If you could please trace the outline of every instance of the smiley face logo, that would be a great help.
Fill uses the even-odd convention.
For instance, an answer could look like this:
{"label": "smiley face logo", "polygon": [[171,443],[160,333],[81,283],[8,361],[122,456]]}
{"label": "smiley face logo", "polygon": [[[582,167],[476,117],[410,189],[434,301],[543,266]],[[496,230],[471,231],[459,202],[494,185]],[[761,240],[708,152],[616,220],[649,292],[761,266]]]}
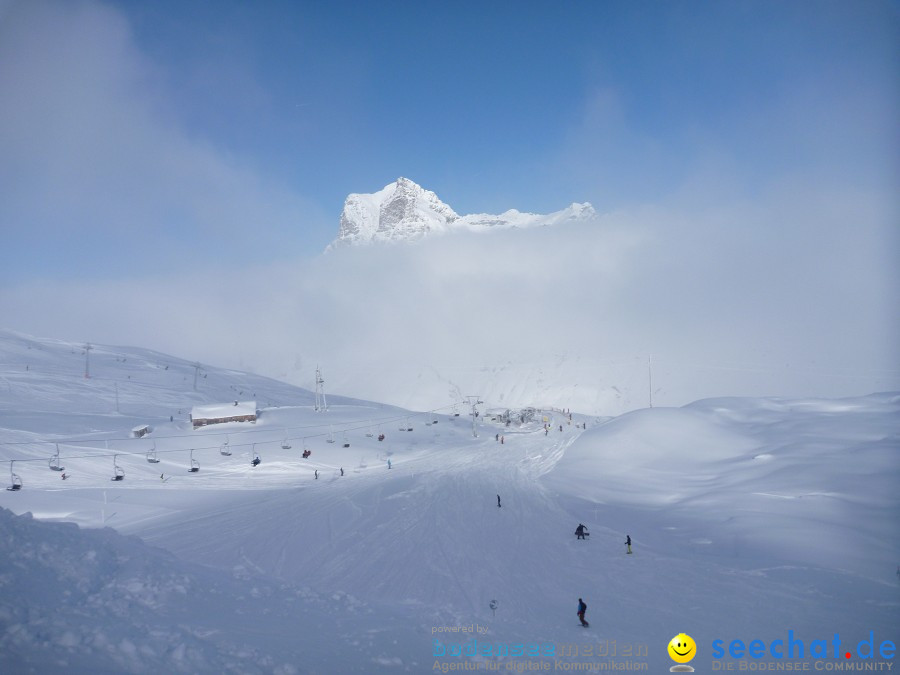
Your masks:
{"label": "smiley face logo", "polygon": [[693,659],[696,653],[696,643],[690,636],[683,633],[680,633],[672,638],[668,645],[668,652],[673,661],[680,664],[688,663]]}

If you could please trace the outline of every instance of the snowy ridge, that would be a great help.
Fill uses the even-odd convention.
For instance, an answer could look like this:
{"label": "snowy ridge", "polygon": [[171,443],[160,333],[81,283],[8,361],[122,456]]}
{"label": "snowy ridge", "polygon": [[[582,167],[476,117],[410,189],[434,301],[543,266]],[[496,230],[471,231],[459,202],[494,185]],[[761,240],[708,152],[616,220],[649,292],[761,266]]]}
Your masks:
{"label": "snowy ridge", "polygon": [[[879,642],[900,632],[899,544],[893,534],[900,509],[900,394],[887,393],[843,400],[742,398],[702,400],[685,407],[644,409],[607,420],[543,409],[532,421],[506,423],[483,408],[475,429],[461,406],[423,414],[338,397],[328,412],[315,412],[308,392],[243,373],[206,366],[194,392],[191,362],[139,349],[93,345],[90,380],[83,377],[85,357],[71,344],[1,333],[0,351],[0,468],[13,463],[24,487],[0,494],[0,599],[0,670],[14,672],[220,672],[325,673],[434,672],[433,663],[509,665],[597,662],[570,653],[520,660],[494,652],[476,657],[434,655],[443,645],[534,643],[620,649],[582,672],[600,672],[638,661],[655,673],[671,666],[664,647],[676,632],[688,632],[699,645],[696,665],[708,671],[713,639],[784,639],[790,630],[807,643],[840,634],[844,645],[855,645],[874,631]],[[217,400],[251,382],[260,401],[275,397],[280,404],[263,407],[257,425],[224,424],[192,431],[185,418],[169,421],[169,411],[184,401]],[[591,629],[577,626],[576,598],[585,597]],[[47,468],[57,442],[69,479]],[[636,660],[621,657],[622,645],[645,645],[648,654]],[[130,428],[147,419],[154,423],[150,437],[134,440]],[[122,482],[110,481],[113,452],[126,475]],[[572,533],[579,522],[589,527],[590,539],[578,542]],[[200,462],[199,473],[188,472],[189,455]],[[114,382],[118,384],[122,412],[115,412]],[[634,555],[624,554],[625,535],[634,542]],[[158,451],[158,464],[144,458],[151,446]],[[477,626],[478,634],[442,631]],[[249,464],[252,451],[263,458],[259,467]]]}
{"label": "snowy ridge", "polygon": [[525,213],[512,209],[499,215],[477,214],[460,216],[450,207],[439,199],[435,193],[425,189],[409,179],[401,177],[374,194],[349,194],[340,217],[339,237],[328,247],[379,242],[411,242],[430,235],[441,234],[454,230],[464,230],[479,232],[495,229],[521,228],[554,225],[572,221],[586,221],[597,216],[590,203],[575,203],[563,210],[546,215]]}

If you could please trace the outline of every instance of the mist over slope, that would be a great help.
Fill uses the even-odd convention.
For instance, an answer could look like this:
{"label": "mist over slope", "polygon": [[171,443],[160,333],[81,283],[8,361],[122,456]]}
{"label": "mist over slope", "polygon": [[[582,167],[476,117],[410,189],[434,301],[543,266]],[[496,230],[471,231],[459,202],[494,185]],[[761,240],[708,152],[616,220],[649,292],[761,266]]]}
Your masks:
{"label": "mist over slope", "polygon": [[[589,664],[587,671],[638,663],[656,671],[671,665],[664,646],[679,631],[693,635],[699,650],[695,665],[709,669],[713,639],[784,639],[789,629],[808,642],[838,634],[851,646],[875,632],[880,641],[900,631],[900,590],[895,573],[900,547],[892,533],[900,510],[900,394],[879,394],[850,399],[729,398],[700,401],[684,407],[643,409],[610,420],[543,410],[530,421],[504,421],[484,405],[475,427],[460,406],[421,414],[363,401],[334,399],[327,412],[316,412],[309,393],[240,372],[205,366],[195,392],[188,362],[139,349],[94,346],[91,378],[83,378],[84,357],[70,344],[6,334],[2,343],[0,462],[13,461],[23,489],[0,492],[0,507],[40,519],[109,527],[144,540],[1,514],[0,636],[7,665],[50,672],[430,672],[438,664]],[[250,383],[281,404],[262,407],[257,423],[231,423],[195,429],[164,414],[173,404],[225,395]],[[555,653],[526,658],[446,656],[453,644],[552,644]],[[115,384],[141,388],[128,414],[115,412]],[[591,629],[579,628],[574,612],[578,596],[588,601]],[[47,467],[58,443],[68,479]],[[134,420],[153,422],[149,437],[132,438]],[[592,535],[578,542],[572,532],[581,521]],[[113,460],[126,471],[124,481],[111,481]],[[479,634],[439,631],[478,625]],[[634,541],[634,555],[624,553],[625,535]],[[146,461],[150,448],[158,450],[158,464]],[[188,472],[190,457],[199,460],[199,472]],[[641,656],[624,657],[626,645]]]}

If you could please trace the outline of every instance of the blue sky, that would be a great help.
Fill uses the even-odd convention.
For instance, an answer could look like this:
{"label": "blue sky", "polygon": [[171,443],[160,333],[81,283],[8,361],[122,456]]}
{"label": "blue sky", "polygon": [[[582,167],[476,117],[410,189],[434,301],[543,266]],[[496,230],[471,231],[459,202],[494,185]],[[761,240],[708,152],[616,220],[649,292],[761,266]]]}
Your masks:
{"label": "blue sky", "polygon": [[[575,201],[591,201],[600,213],[676,199],[713,176],[711,195],[749,198],[789,175],[883,191],[896,186],[899,14],[896,4],[881,2],[451,2],[5,2],[1,4],[0,43],[6,65],[0,71],[0,119],[15,150],[0,160],[3,229],[15,234],[2,259],[4,283],[27,279],[132,275],[152,271],[138,261],[120,262],[151,233],[161,234],[157,265],[172,272],[198,263],[197,258],[172,251],[174,242],[203,241],[217,226],[234,233],[252,218],[256,244],[211,247],[215,259],[266,259],[275,244],[281,255],[314,256],[334,237],[344,196],[351,192],[373,192],[402,174],[433,190],[460,213],[519,210],[550,212]],[[45,165],[69,166],[77,181],[65,171],[46,176]],[[192,167],[176,178],[169,163]]]}
{"label": "blue sky", "polygon": [[[859,393],[900,386],[898,139],[900,112],[900,8],[879,0],[783,2],[231,2],[99,0],[0,0],[0,324],[44,336],[132,344],[277,375],[314,353],[363,368],[375,343],[385,353],[426,325],[419,314],[361,335],[359,316],[398,316],[396,294],[415,285],[445,298],[446,270],[473,269],[453,279],[458,298],[416,361],[428,365],[465,342],[458,363],[530,339],[521,359],[541,360],[554,350],[684,363],[718,364],[719,373],[764,372],[775,378],[753,388],[723,382],[691,393]],[[588,200],[602,216],[597,227],[395,250],[320,257],[337,232],[345,195],[379,190],[402,174],[433,191],[459,213],[550,212]],[[523,297],[502,326],[483,331],[492,304],[473,317],[468,297],[508,297],[512,287]],[[780,380],[786,365],[819,379]],[[280,326],[260,350],[260,325]],[[210,303],[200,321],[196,304],[181,301],[200,297]],[[530,319],[536,312],[554,319],[541,329]],[[222,311],[241,297],[241,317]],[[144,316],[166,317],[147,333]],[[354,336],[337,357],[337,336]],[[489,279],[477,273],[488,266],[504,272]],[[425,294],[419,306],[438,306]]]}

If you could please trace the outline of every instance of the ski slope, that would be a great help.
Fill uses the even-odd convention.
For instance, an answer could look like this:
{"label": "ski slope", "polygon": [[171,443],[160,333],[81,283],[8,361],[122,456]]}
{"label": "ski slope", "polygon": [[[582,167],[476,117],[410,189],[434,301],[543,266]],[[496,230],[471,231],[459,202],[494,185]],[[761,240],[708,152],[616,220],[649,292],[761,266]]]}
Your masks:
{"label": "ski slope", "polygon": [[[330,396],[328,412],[315,411],[312,393],[246,373],[217,369],[138,349],[95,346],[90,353],[91,378],[84,378],[86,355],[75,345],[1,332],[0,342],[0,460],[22,479],[22,490],[0,491],[0,669],[16,672],[436,672],[450,664],[519,669],[597,663],[658,671],[671,665],[665,646],[676,633],[688,632],[698,643],[697,669],[710,670],[713,640],[784,640],[789,630],[809,641],[839,634],[849,641],[900,637],[900,545],[895,534],[900,505],[900,394],[882,394],[843,400],[714,399],[679,408],[653,408],[606,419],[544,411],[530,424],[492,422],[489,401],[475,427],[463,407],[421,412]],[[192,406],[252,399],[260,403],[259,421],[193,429],[185,416]],[[555,646],[554,656],[500,657],[501,647],[525,643]],[[491,653],[450,657],[452,649],[474,641]],[[587,601],[590,629],[581,628],[574,613],[579,596]],[[58,445],[67,480],[47,466]],[[149,437],[130,438],[133,426],[151,424]],[[591,532],[586,542],[573,537],[579,521]],[[604,658],[584,657],[584,648],[607,649]],[[111,481],[114,463],[126,473],[123,481]],[[625,534],[632,537],[634,555],[625,555]],[[191,455],[201,468],[189,473]]]}

